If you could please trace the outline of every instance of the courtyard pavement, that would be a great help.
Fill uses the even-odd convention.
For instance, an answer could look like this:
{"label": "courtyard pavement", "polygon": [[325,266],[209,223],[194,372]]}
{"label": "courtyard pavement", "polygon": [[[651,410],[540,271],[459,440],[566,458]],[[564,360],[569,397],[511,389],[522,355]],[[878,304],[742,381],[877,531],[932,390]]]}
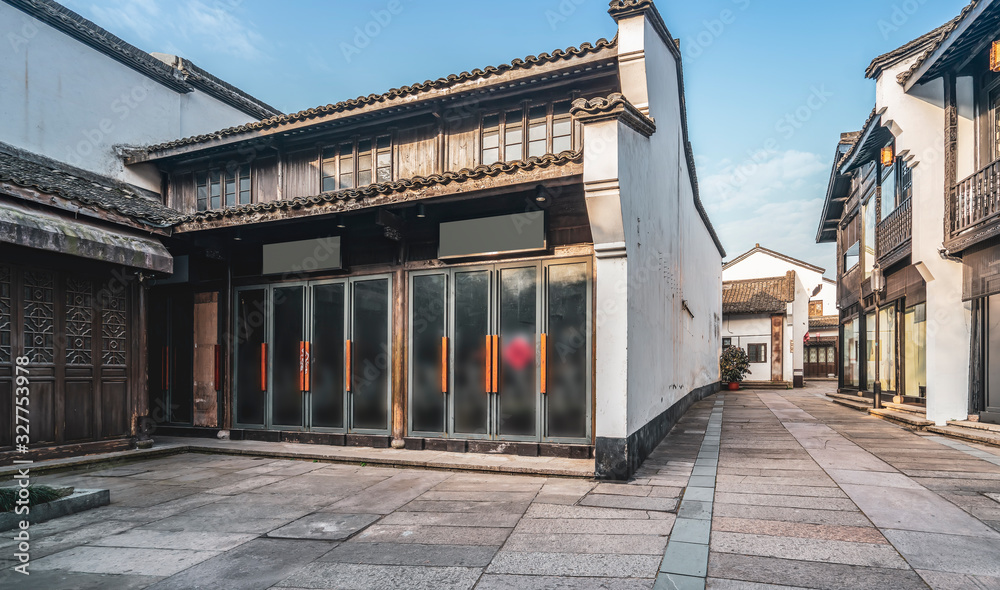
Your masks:
{"label": "courtyard pavement", "polygon": [[0,535],[0,588],[25,589],[369,589],[674,589],[761,590],[772,588],[1000,590],[1000,450],[918,434],[827,401],[822,395],[831,385],[824,383],[798,390],[722,392],[693,406],[629,483],[615,484],[582,479],[338,464],[300,460],[188,453],[125,464],[35,477],[35,482],[110,489],[112,505],[31,527],[31,576],[14,573],[12,532]]}

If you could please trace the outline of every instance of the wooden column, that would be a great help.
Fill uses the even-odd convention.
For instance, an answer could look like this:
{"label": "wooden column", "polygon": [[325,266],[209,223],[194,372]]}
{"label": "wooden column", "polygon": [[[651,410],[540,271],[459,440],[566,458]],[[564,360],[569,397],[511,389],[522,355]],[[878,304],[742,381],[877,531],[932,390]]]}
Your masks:
{"label": "wooden column", "polygon": [[393,300],[392,359],[392,439],[391,444],[393,448],[402,448],[407,427],[407,364],[406,360],[408,335],[407,331],[408,313],[406,273],[401,266],[394,272],[392,294]]}
{"label": "wooden column", "polygon": [[783,354],[784,350],[783,343],[783,332],[784,314],[776,314],[771,317],[771,331],[772,335],[771,346],[771,381],[783,381]]}
{"label": "wooden column", "polygon": [[945,242],[949,239],[951,231],[951,223],[954,218],[952,192],[957,180],[958,120],[957,91],[955,74],[951,72],[946,72],[943,77],[944,85],[944,112],[945,118],[944,141],[944,196],[945,200],[944,217],[944,231],[943,235]]}

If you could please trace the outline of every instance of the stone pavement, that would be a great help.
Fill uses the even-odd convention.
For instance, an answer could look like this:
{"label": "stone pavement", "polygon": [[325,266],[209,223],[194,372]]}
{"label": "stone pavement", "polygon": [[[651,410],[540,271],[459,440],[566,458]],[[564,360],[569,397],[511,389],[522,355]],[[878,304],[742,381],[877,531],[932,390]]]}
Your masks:
{"label": "stone pavement", "polygon": [[104,467],[36,477],[36,481],[111,489],[112,505],[31,527],[31,576],[12,573],[14,548],[9,532],[0,537],[0,585],[3,589],[298,589],[352,588],[375,589],[586,589],[709,588],[715,590],[761,590],[772,588],[1000,590],[1000,450],[914,433],[826,401],[824,385],[800,390],[725,392],[694,405],[629,483],[617,484],[566,478],[352,465],[268,457],[186,454],[150,459],[108,469]]}

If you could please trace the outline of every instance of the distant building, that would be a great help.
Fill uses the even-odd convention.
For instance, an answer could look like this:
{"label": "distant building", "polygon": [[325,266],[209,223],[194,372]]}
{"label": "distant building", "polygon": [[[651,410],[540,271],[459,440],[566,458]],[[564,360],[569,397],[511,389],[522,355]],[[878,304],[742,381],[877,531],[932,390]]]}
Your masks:
{"label": "distant building", "polygon": [[831,318],[823,313],[835,308],[835,283],[823,276],[824,269],[758,245],[723,265],[723,316],[722,339],[723,347],[736,346],[744,349],[750,357],[752,373],[745,382],[761,385],[802,386],[804,378],[827,378],[836,375],[835,362],[837,346],[836,328],[830,329]]}

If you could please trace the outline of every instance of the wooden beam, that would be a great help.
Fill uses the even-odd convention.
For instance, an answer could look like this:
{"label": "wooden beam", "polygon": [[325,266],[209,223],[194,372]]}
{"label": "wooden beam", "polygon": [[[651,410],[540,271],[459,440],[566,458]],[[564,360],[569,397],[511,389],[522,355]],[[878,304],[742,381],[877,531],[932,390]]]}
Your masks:
{"label": "wooden beam", "polygon": [[953,72],[949,71],[944,76],[944,110],[945,118],[944,141],[944,196],[945,200],[943,236],[945,240],[949,240],[951,224],[954,214],[951,193],[957,182],[958,122],[957,89],[956,78]]}

